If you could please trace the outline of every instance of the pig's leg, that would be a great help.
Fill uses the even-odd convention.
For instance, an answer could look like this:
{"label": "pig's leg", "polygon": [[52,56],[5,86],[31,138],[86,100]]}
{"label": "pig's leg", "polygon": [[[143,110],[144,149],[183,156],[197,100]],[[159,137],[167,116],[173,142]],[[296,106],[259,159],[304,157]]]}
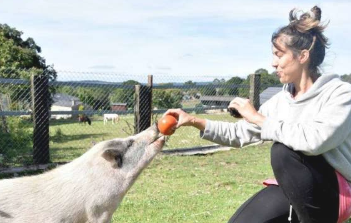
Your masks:
{"label": "pig's leg", "polygon": [[88,222],[86,223],[111,223],[112,216],[113,212],[111,213],[107,211],[102,212],[104,213],[88,213]]}

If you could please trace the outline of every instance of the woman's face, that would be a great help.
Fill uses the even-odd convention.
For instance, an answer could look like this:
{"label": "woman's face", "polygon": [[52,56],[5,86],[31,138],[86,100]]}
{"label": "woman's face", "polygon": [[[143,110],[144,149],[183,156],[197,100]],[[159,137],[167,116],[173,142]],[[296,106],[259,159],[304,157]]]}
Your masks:
{"label": "woman's face", "polygon": [[301,77],[302,73],[302,66],[299,62],[297,58],[290,49],[286,47],[285,42],[285,38],[288,38],[283,36],[284,37],[278,37],[276,41],[278,49],[274,45],[272,50],[273,56],[272,66],[276,69],[277,76],[278,76],[281,83],[285,84],[289,83],[293,83]]}

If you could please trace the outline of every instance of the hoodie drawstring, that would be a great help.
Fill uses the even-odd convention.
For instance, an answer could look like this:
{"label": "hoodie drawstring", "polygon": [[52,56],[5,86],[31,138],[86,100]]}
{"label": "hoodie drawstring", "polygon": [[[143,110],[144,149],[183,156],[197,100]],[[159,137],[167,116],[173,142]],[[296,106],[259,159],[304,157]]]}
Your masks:
{"label": "hoodie drawstring", "polygon": [[292,219],[292,205],[290,205],[290,209],[289,214],[288,221],[291,223]]}

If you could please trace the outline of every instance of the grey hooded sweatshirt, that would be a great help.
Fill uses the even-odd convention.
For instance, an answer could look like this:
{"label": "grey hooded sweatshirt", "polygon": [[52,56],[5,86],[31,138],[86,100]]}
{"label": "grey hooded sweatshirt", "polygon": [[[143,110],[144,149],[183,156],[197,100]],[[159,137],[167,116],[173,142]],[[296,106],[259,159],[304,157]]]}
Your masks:
{"label": "grey hooded sweatshirt", "polygon": [[245,120],[241,120],[235,123],[206,120],[206,125],[205,130],[199,133],[201,137],[219,144],[227,145],[235,147],[241,147],[261,140],[278,142],[282,143],[296,151],[300,151],[306,155],[313,156],[322,154],[330,165],[341,174],[351,183],[351,84],[341,81],[337,75],[323,75],[319,77],[308,91],[296,100],[292,98],[293,84],[288,84],[284,85],[281,92],[278,93],[260,107],[259,112],[266,117],[262,127],[249,123]]}

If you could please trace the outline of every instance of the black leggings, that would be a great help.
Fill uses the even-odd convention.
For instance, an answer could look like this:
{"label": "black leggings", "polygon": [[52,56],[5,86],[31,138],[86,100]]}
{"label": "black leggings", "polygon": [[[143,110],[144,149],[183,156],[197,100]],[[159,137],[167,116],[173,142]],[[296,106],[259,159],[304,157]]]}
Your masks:
{"label": "black leggings", "polygon": [[338,218],[339,202],[339,195],[337,178],[334,170],[325,160],[323,156],[307,156],[299,152],[294,151],[283,144],[279,143],[274,143],[271,149],[271,162],[274,174],[279,186],[272,185],[263,189],[253,196],[242,205],[230,219],[228,223],[288,223],[290,203],[293,207],[292,216],[292,222],[297,223],[336,223]]}

